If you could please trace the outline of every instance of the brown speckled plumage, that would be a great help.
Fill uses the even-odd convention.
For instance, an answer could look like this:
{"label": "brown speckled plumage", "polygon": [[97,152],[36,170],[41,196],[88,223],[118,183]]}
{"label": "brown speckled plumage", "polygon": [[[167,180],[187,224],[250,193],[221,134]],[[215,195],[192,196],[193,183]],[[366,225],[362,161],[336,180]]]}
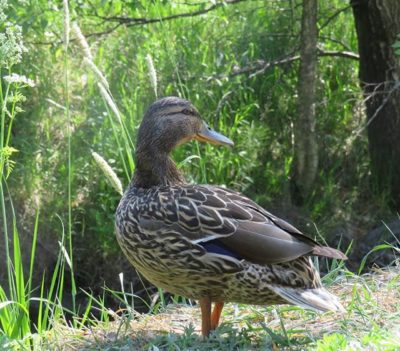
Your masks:
{"label": "brown speckled plumage", "polygon": [[[187,100],[171,97],[162,99],[153,104],[146,114],[139,130],[136,158],[136,170],[131,183],[121,200],[116,213],[116,234],[121,247],[132,264],[147,280],[167,291],[200,301],[203,315],[203,334],[208,335],[209,331],[217,326],[223,302],[235,302],[253,304],[275,304],[290,303],[317,310],[342,310],[341,306],[335,297],[322,288],[319,276],[310,259],[310,254],[345,259],[344,255],[337,250],[321,246],[286,222],[274,216],[240,193],[216,186],[187,184],[168,154],[176,146],[191,139],[223,144],[231,144],[230,140],[211,130],[200,118],[196,109]],[[218,306],[211,315],[209,311],[212,302],[217,302]]]}

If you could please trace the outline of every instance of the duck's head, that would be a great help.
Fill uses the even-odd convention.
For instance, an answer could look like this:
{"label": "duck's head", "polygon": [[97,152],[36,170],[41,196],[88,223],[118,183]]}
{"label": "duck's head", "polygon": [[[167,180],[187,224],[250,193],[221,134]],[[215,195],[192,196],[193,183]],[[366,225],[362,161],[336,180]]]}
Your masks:
{"label": "duck's head", "polygon": [[216,144],[233,146],[233,142],[226,137],[210,128],[206,122],[202,120],[198,111],[189,101],[176,97],[165,97],[154,102],[147,111],[144,117],[138,133],[137,146],[137,152],[150,151],[154,153],[169,153],[176,146],[191,140],[196,140]]}
{"label": "duck's head", "polygon": [[136,154],[136,167],[132,182],[133,187],[147,188],[159,185],[165,185],[182,184],[186,180],[168,155],[177,146],[191,140],[197,140],[214,144],[233,146],[233,142],[222,134],[218,133],[208,126],[206,122],[202,120],[198,111],[189,101],[176,97],[167,97],[154,102],[149,108],[145,114],[138,132]]}

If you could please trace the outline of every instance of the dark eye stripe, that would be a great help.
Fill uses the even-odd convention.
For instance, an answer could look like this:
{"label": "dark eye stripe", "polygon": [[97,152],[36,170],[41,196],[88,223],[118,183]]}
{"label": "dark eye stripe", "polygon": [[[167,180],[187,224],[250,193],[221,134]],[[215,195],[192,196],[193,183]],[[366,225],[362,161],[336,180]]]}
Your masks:
{"label": "dark eye stripe", "polygon": [[184,109],[180,111],[173,111],[163,114],[163,116],[168,116],[175,115],[180,113],[186,115],[190,115],[199,116],[198,112],[197,111],[185,108],[186,109]]}
{"label": "dark eye stripe", "polygon": [[163,114],[163,116],[168,116],[175,115],[181,113],[186,115],[190,115],[193,113],[190,110],[186,109],[185,109],[181,111],[174,111]]}
{"label": "dark eye stripe", "polygon": [[179,111],[174,111],[167,113],[163,114],[163,116],[168,116],[175,115],[179,113]]}

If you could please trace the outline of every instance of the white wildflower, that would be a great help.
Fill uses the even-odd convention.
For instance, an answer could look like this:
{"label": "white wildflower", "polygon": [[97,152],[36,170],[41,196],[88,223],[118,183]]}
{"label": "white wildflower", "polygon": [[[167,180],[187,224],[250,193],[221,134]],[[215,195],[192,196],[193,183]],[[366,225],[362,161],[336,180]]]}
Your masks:
{"label": "white wildflower", "polygon": [[123,194],[123,190],[121,181],[120,180],[114,171],[104,158],[97,153],[92,151],[92,155],[97,164],[103,172],[115,190],[121,195]]}
{"label": "white wildflower", "polygon": [[84,57],[83,62],[89,66],[96,75],[97,77],[104,87],[106,87],[108,91],[109,89],[109,85],[107,80],[103,74],[100,70],[94,63],[94,62],[87,57]]}
{"label": "white wildflower", "polygon": [[33,87],[35,86],[35,82],[32,80],[23,75],[19,75],[15,73],[10,74],[12,75],[7,75],[2,78],[8,83],[11,84],[15,83],[16,84],[21,84]]}
{"label": "white wildflower", "polygon": [[98,82],[98,86],[100,90],[100,92],[103,97],[112,111],[113,111],[120,124],[122,123],[122,121],[120,113],[110,94],[104,86],[103,84],[99,83]]}
{"label": "white wildflower", "polygon": [[0,33],[0,65],[8,68],[15,64],[19,63],[21,61],[23,52],[26,52],[26,48],[23,44],[22,29],[19,25],[15,25],[9,22],[5,22],[4,26],[6,31]]}
{"label": "white wildflower", "polygon": [[4,12],[6,9],[7,11],[8,5],[7,0],[0,0],[0,22],[5,22],[7,17]]}
{"label": "white wildflower", "polygon": [[78,40],[78,41],[82,48],[84,52],[85,57],[91,61],[93,61],[93,57],[91,53],[90,48],[86,39],[82,33],[80,28],[78,24],[75,21],[72,25],[72,29],[74,32]]}
{"label": "white wildflower", "polygon": [[151,55],[149,54],[146,55],[146,60],[148,68],[151,85],[152,85],[156,98],[158,97],[157,90],[157,76],[153,60]]}
{"label": "white wildflower", "polygon": [[70,17],[68,0],[63,0],[64,16],[64,45],[67,47],[69,44],[70,23]]}

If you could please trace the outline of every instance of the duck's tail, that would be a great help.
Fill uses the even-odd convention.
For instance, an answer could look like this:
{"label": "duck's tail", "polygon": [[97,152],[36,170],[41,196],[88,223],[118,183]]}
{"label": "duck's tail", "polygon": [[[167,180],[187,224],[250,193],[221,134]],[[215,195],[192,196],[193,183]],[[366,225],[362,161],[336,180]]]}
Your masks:
{"label": "duck's tail", "polygon": [[327,311],[340,312],[345,312],[345,310],[339,301],[338,298],[323,288],[305,289],[297,289],[275,286],[270,288],[290,303],[296,305],[298,305],[304,308],[323,312]]}

